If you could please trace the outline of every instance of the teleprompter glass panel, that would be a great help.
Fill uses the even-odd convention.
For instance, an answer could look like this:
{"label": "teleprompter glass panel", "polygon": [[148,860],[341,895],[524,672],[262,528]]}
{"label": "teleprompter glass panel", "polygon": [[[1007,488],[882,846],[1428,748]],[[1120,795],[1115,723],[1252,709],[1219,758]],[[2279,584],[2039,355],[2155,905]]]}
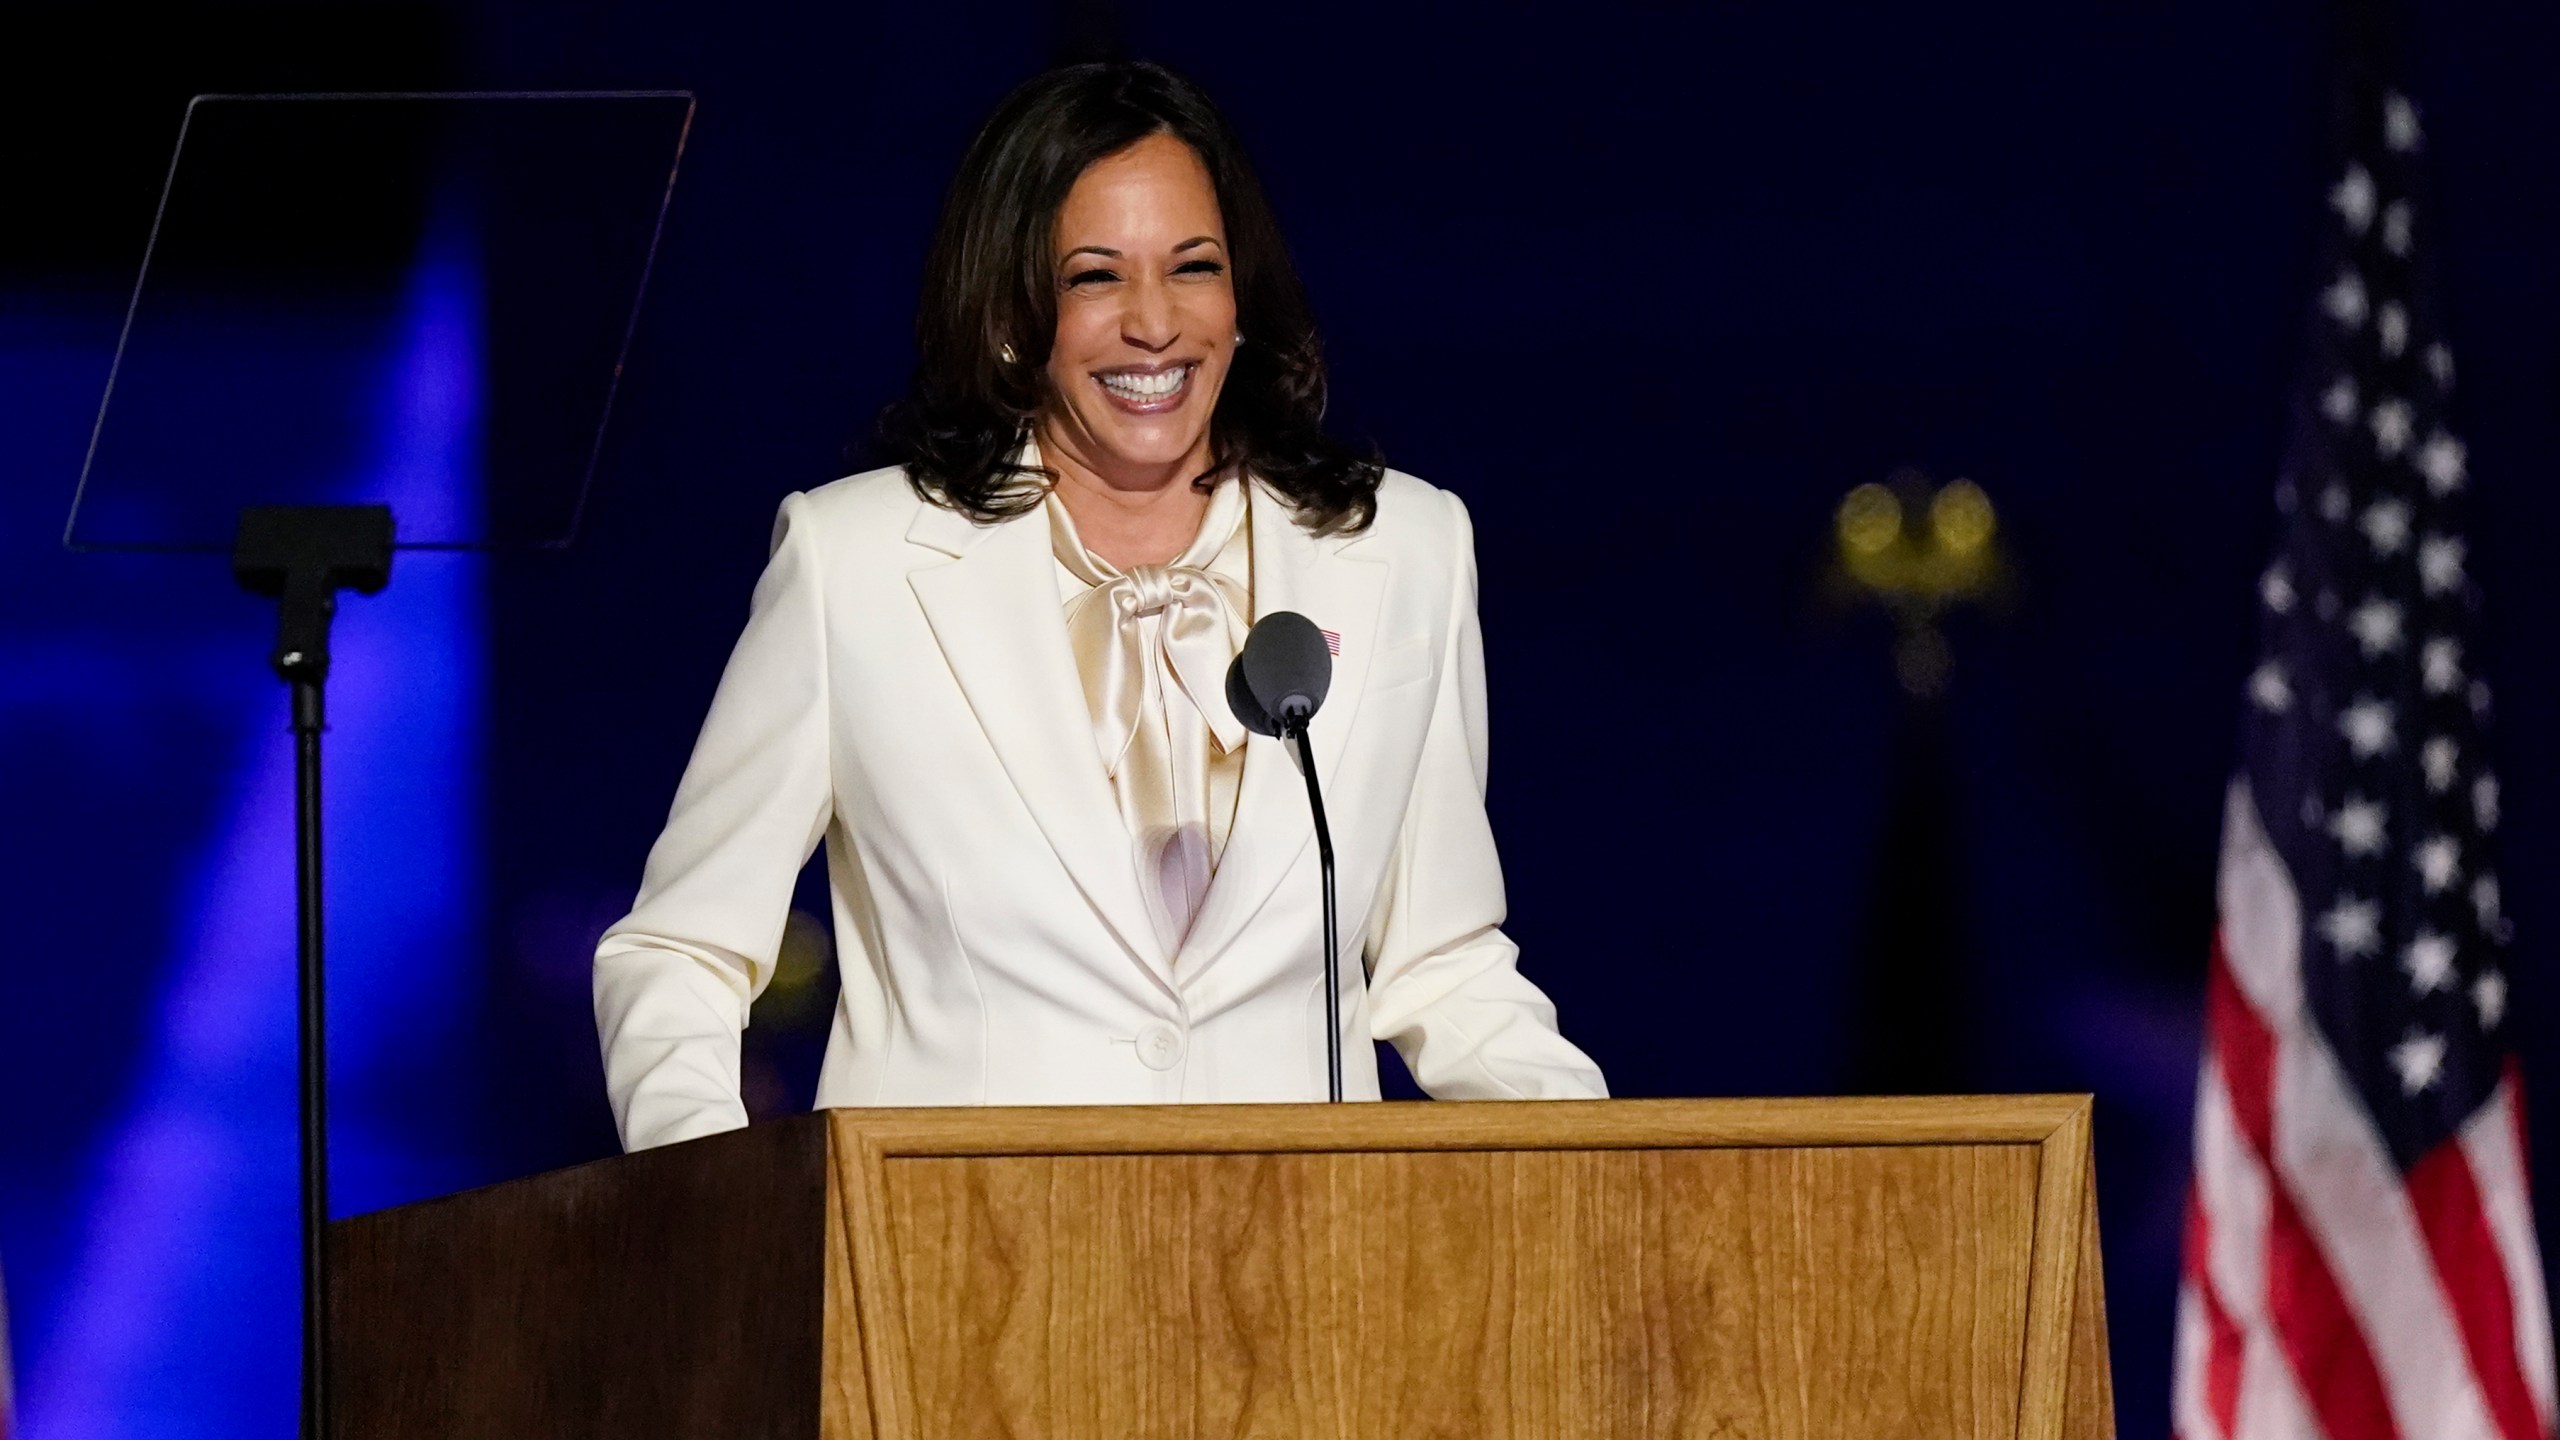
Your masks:
{"label": "teleprompter glass panel", "polygon": [[408,548],[559,547],[576,536],[694,108],[683,92],[199,96],[188,108],[65,531],[73,549],[228,551],[244,506],[390,503]]}

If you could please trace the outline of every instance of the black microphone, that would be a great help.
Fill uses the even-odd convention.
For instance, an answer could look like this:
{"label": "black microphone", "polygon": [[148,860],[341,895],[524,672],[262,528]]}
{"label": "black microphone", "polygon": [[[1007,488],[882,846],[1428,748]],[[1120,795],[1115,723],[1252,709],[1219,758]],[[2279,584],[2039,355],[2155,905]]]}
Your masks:
{"label": "black microphone", "polygon": [[1280,610],[1255,622],[1226,677],[1226,697],[1238,721],[1254,732],[1295,742],[1308,794],[1320,862],[1327,1013],[1327,1048],[1330,1101],[1343,1101],[1342,1020],[1334,855],[1307,726],[1329,691],[1333,657],[1322,632],[1302,614]]}

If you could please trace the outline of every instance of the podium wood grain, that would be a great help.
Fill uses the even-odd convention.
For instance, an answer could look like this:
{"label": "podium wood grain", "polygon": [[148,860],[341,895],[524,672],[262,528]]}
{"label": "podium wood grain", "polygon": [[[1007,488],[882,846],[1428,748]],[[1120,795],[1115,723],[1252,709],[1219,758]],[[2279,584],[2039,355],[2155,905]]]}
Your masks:
{"label": "podium wood grain", "polygon": [[850,1440],[974,1440],[978,1437],[2013,1437],[2094,1440],[2113,1435],[2084,1099],[2026,1097],[1990,1100],[1765,1101],[1018,1111],[837,1111],[341,1224],[338,1341],[348,1435],[767,1435]]}

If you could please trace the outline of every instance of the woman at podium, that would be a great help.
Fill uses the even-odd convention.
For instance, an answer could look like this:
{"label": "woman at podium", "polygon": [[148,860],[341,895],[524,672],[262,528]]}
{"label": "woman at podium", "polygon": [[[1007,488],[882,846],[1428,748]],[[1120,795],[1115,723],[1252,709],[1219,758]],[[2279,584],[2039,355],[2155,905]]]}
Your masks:
{"label": "woman at podium", "polygon": [[1297,275],[1237,140],[1200,90],[1159,66],[1111,63],[1046,73],[1005,99],[972,144],[945,205],[920,295],[914,384],[881,425],[895,465],[787,497],[766,569],[629,915],[605,933],[594,959],[594,998],[610,1098],[627,1149],[743,1126],[738,1037],[773,966],[797,869],[824,839],[842,984],[818,1090],[818,1106],[1310,1101],[1327,1094],[1321,893],[1307,795],[1290,746],[1242,727],[1224,701],[1223,675],[1255,616],[1297,610],[1323,628],[1336,668],[1312,735],[1337,855],[1342,952],[1366,967],[1344,981],[1346,1095],[1378,1097],[1372,1035],[1394,1043],[1421,1087],[1437,1097],[1599,1097],[1604,1080],[1517,965],[1485,807],[1486,721],[1471,530],[1457,497],[1349,451],[1323,433],[1324,364]]}

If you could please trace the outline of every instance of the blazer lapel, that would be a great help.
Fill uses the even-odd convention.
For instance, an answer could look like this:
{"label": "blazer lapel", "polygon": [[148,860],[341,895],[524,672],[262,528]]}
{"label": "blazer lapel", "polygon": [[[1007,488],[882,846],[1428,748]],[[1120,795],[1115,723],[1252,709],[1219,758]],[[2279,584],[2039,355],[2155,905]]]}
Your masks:
{"label": "blazer lapel", "polygon": [[1169,964],[1145,908],[1133,850],[1094,746],[1053,572],[1047,522],[1039,511],[989,526],[929,504],[910,528],[908,540],[958,558],[912,571],[909,580],[948,665],[1024,803],[1081,891],[1159,987],[1171,990]]}
{"label": "blazer lapel", "polygon": [[[1334,789],[1378,645],[1379,614],[1390,566],[1352,551],[1367,535],[1316,538],[1300,527],[1286,498],[1259,484],[1250,515],[1255,618],[1295,609],[1341,639],[1330,690],[1310,728],[1329,813],[1338,817],[1358,801]],[[1293,744],[1257,734],[1250,739],[1230,838],[1174,970],[1186,981],[1224,953],[1251,923],[1313,840],[1312,819]]]}

